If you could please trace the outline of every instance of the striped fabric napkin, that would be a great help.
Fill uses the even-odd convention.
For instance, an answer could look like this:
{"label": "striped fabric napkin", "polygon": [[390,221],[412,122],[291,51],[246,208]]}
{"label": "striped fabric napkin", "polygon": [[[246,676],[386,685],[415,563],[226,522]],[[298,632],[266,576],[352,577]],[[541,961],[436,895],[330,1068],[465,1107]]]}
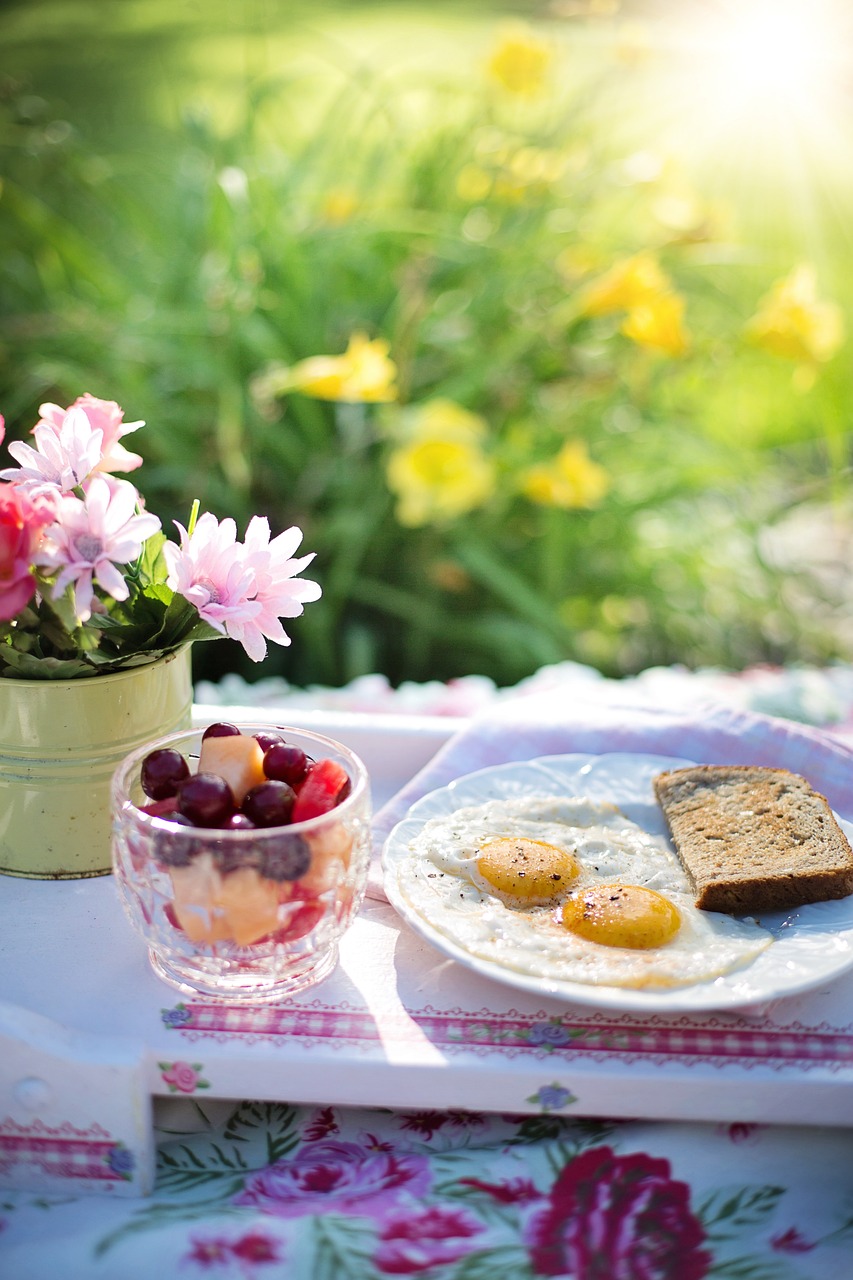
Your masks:
{"label": "striped fabric napkin", "polygon": [[825,731],[778,718],[713,703],[686,708],[652,708],[601,694],[584,701],[571,691],[552,690],[504,701],[475,719],[448,741],[421,771],[377,813],[374,822],[374,862],[367,896],[384,898],[378,861],[386,837],[417,799],[463,775],[493,765],[556,754],[625,752],[671,756],[707,764],[755,764],[785,768],[803,775],[845,818],[853,818],[853,748]]}

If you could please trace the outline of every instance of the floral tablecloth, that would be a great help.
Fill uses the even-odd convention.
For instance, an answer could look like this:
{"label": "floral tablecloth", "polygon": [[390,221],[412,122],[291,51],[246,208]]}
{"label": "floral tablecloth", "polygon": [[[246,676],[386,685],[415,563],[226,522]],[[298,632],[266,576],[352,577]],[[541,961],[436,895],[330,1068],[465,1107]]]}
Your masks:
{"label": "floral tablecloth", "polygon": [[421,1276],[428,1280],[493,1280],[497,1273],[518,1280],[540,1276],[565,1276],[585,1280],[696,1280],[711,1276],[743,1280],[849,1280],[853,1258],[853,1146],[849,1135],[826,1129],[791,1130],[738,1124],[711,1126],[571,1119],[548,1112],[527,1117],[427,1111],[398,1112],[163,1099],[158,1109],[159,1173],[155,1194],[147,1201],[36,1197],[22,1193],[5,1195],[0,1266],[11,1280],[174,1277],[247,1280],[370,1280],[391,1276]]}
{"label": "floral tablecloth", "polygon": [[[570,1100],[558,1081],[539,1090],[537,1113],[524,1116],[455,1111],[359,1109],[206,1098],[197,1063],[171,1063],[172,1096],[155,1100],[159,1177],[150,1199],[0,1192],[0,1274],[18,1280],[179,1277],[316,1280],[371,1280],[400,1274],[431,1280],[492,1280],[496,1272],[520,1280],[549,1275],[588,1280],[851,1280],[853,1276],[853,1131],[831,1127],[745,1124],[735,1114],[724,1124],[578,1118],[564,1113]],[[833,785],[846,786],[852,681],[841,668],[833,672],[755,672],[738,681],[721,673],[697,678],[692,692],[702,701],[711,695],[742,707],[761,689],[793,723],[780,726],[776,749],[818,753]],[[653,683],[662,691],[657,703],[690,704],[689,674],[658,672],[619,691],[639,705]],[[575,681],[601,689],[593,674],[573,669],[540,673],[536,694]],[[725,713],[719,731],[743,734],[745,719]],[[833,725],[838,737],[795,727],[803,721]],[[514,694],[480,687],[490,708]],[[453,745],[438,767],[453,765]]]}

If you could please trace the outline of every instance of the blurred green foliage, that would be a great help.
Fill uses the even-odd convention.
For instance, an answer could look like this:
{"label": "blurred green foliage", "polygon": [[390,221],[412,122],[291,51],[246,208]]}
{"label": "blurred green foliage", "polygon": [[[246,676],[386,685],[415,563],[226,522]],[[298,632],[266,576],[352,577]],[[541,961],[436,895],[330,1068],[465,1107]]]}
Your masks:
{"label": "blurred green foliage", "polygon": [[[773,536],[799,511],[806,531],[841,518],[848,471],[849,359],[788,360],[745,340],[745,329],[771,287],[795,268],[804,248],[785,234],[756,241],[738,229],[737,201],[724,207],[676,167],[625,141],[634,78],[647,74],[611,23],[548,20],[535,28],[554,51],[553,75],[539,97],[506,93],[483,69],[501,10],[494,5],[356,6],[318,13],[314,5],[171,3],[162,0],[8,4],[0,18],[2,187],[0,194],[0,403],[11,435],[25,435],[45,399],[67,404],[84,392],[120,401],[128,418],[148,421],[134,443],[147,460],[134,479],[164,523],[185,518],[194,497],[220,517],[268,514],[275,531],[299,523],[325,597],[290,628],[295,644],[252,669],[234,645],[196,646],[197,677],[233,670],[336,685],[373,670],[400,682],[479,672],[507,685],[545,664],[573,657],[615,675],[669,662],[740,667],[759,661],[824,661],[847,656],[844,578],[817,573],[807,535]],[[388,482],[389,459],[409,439],[406,411],[442,397],[484,420],[491,493],[457,517],[404,525]],[[682,356],[634,340],[623,331],[624,309],[595,314],[582,307],[583,291],[615,262],[650,252],[684,307],[689,346]],[[344,404],[269,391],[269,371],[313,356],[341,354],[354,332],[385,340],[398,369],[399,405]],[[532,499],[524,484],[531,467],[549,465],[569,441],[607,475],[606,493],[573,506]],[[851,278],[850,243],[828,238],[820,285]],[[504,7],[537,19],[536,5]]]}

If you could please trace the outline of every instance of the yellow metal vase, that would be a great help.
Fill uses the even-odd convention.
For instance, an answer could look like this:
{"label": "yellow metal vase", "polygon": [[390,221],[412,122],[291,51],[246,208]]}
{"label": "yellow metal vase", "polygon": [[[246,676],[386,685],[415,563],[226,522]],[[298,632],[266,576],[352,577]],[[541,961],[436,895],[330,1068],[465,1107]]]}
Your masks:
{"label": "yellow metal vase", "polygon": [[111,867],[110,784],[114,771],[128,753],[169,732],[190,727],[193,696],[189,647],[154,663],[130,668],[114,674],[62,681],[0,679],[0,873],[26,878],[73,879],[109,874]]}

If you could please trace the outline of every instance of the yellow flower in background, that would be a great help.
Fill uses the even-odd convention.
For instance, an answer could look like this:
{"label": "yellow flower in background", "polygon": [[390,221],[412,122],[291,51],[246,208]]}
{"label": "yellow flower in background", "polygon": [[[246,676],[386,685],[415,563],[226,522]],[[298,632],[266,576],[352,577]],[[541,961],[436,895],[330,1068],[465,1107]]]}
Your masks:
{"label": "yellow flower in background", "polygon": [[547,43],[535,35],[531,28],[521,22],[506,25],[500,39],[487,61],[487,73],[508,92],[519,96],[532,97],[542,92],[545,87],[553,58],[552,50]]}
{"label": "yellow flower in background", "polygon": [[577,242],[569,245],[560,251],[555,261],[556,268],[560,275],[570,284],[588,275],[597,264],[597,258],[594,250],[588,244]]}
{"label": "yellow flower in background", "polygon": [[797,267],[785,278],[777,282],[762,301],[756,314],[746,328],[747,337],[758,346],[776,355],[802,363],[818,363],[830,360],[844,342],[844,327],[841,309],[835,303],[819,300],[816,277],[812,267],[804,264]]}
{"label": "yellow flower in background", "polygon": [[525,496],[538,504],[566,509],[593,508],[603,499],[610,487],[610,477],[605,468],[591,459],[583,441],[568,441],[550,462],[529,468],[524,475],[522,490]]}
{"label": "yellow flower in background", "polygon": [[608,314],[631,309],[647,302],[651,298],[666,292],[671,288],[669,279],[652,253],[643,252],[619,261],[579,291],[578,304],[582,313],[591,316]]}
{"label": "yellow flower in background", "polygon": [[386,472],[388,486],[398,499],[396,514],[401,525],[413,527],[450,521],[482,505],[493,494],[495,483],[494,464],[481,448],[488,432],[485,421],[449,400],[437,399],[423,405],[410,415],[408,437],[389,454]]}
{"label": "yellow flower in background", "polygon": [[477,203],[492,195],[497,199],[512,203],[520,203],[530,196],[537,197],[551,188],[565,173],[568,163],[566,156],[559,151],[525,146],[512,151],[507,148],[504,153],[488,157],[489,168],[479,164],[468,164],[461,169],[456,180],[456,191],[460,198],[472,203]]}
{"label": "yellow flower in background", "polygon": [[684,322],[685,301],[681,296],[673,291],[649,297],[645,302],[631,309],[622,326],[622,332],[640,346],[658,350],[670,356],[677,357],[685,354],[690,344]]}
{"label": "yellow flower in background", "polygon": [[334,188],[327,191],[320,202],[320,216],[326,222],[333,225],[340,225],[346,222],[352,217],[359,207],[359,200],[357,195],[353,190],[346,188]]}
{"label": "yellow flower in background", "polygon": [[397,399],[397,390],[395,384],[397,373],[396,365],[389,357],[389,344],[381,339],[369,340],[363,333],[355,333],[350,339],[346,352],[339,356],[324,355],[311,357],[277,373],[275,384],[276,394],[282,394],[287,391],[297,391],[314,398],[333,401],[356,402],[388,402]]}
{"label": "yellow flower in background", "polygon": [[460,199],[472,203],[477,203],[487,198],[492,188],[492,175],[479,165],[468,164],[461,169],[456,178],[456,192]]}
{"label": "yellow flower in background", "polygon": [[488,431],[486,420],[481,416],[466,409],[454,401],[443,397],[436,397],[408,410],[406,417],[406,432],[409,437],[432,438],[436,436],[469,440],[481,441],[486,438]]}

